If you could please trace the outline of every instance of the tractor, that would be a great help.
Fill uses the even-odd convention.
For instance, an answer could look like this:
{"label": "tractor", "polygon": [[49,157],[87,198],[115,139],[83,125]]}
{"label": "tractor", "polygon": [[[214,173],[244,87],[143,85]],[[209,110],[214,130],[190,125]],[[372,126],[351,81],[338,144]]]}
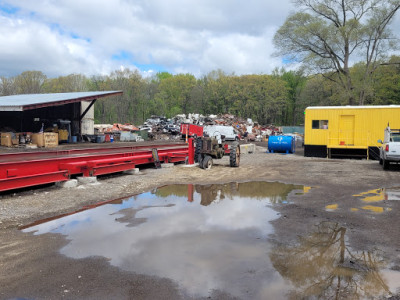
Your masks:
{"label": "tractor", "polygon": [[213,164],[213,159],[221,159],[225,155],[230,155],[230,167],[239,167],[240,159],[240,147],[238,142],[233,142],[230,147],[225,143],[223,134],[219,136],[207,137],[198,137],[196,140],[195,155],[194,160],[198,163],[200,167],[207,170],[211,168]]}

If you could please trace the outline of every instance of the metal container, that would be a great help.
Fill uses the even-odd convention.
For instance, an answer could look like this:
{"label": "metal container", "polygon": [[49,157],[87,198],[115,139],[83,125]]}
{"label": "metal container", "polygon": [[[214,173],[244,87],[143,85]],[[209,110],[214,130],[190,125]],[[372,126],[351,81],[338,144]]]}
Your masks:
{"label": "metal container", "polygon": [[130,133],[130,141],[136,142],[138,135],[137,133]]}
{"label": "metal container", "polygon": [[142,139],[146,141],[147,140],[149,139],[149,132],[146,130],[141,130],[139,134],[142,138]]}
{"label": "metal container", "polygon": [[130,141],[131,135],[132,134],[128,131],[121,131],[120,134],[120,141],[122,142],[126,142]]}
{"label": "metal container", "polygon": [[96,143],[104,143],[105,141],[105,135],[97,135],[96,138]]}
{"label": "metal container", "polygon": [[295,138],[292,136],[285,136],[282,135],[278,136],[270,136],[268,140],[268,150],[273,153],[276,152],[290,153],[294,153],[295,151]]}

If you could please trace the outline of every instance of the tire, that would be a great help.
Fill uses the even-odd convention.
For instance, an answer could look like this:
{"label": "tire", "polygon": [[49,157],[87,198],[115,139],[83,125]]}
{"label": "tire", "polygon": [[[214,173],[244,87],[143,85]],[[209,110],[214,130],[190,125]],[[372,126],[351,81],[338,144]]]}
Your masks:
{"label": "tire", "polygon": [[203,146],[203,140],[201,138],[197,138],[196,141],[195,153],[194,160],[195,162],[200,164],[202,159],[201,154],[202,144]]}
{"label": "tire", "polygon": [[206,155],[202,161],[202,163],[201,164],[203,169],[207,170],[211,169],[212,165],[213,165],[213,161],[211,156]]}
{"label": "tire", "polygon": [[239,167],[240,161],[240,147],[238,143],[233,143],[231,147],[230,154],[230,167]]}
{"label": "tire", "polygon": [[383,168],[384,170],[388,170],[389,168],[390,162],[386,160],[383,158],[383,164],[382,162]]}

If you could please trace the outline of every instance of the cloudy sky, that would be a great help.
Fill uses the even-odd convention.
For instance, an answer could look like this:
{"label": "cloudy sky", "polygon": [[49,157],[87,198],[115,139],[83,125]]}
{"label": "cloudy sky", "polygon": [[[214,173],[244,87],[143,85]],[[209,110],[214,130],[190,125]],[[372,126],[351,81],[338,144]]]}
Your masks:
{"label": "cloudy sky", "polygon": [[123,68],[138,69],[145,76],[162,70],[172,73],[189,73],[200,76],[217,69],[236,74],[268,74],[275,68],[283,65],[282,59],[272,56],[273,51],[272,38],[274,34],[294,8],[290,0],[99,0],[0,0],[0,76],[14,76],[28,70],[38,70],[50,77],[79,73],[89,75],[108,74],[115,70]]}
{"label": "cloudy sky", "polygon": [[271,56],[273,50],[272,37],[292,9],[291,0],[272,1],[268,0],[36,0],[0,0],[0,76],[13,76],[27,70],[40,70],[50,77],[78,73],[89,75],[100,74],[107,74],[122,67],[139,70],[144,74],[161,71],[176,73],[191,73],[198,76],[217,69],[236,74],[251,74],[269,73],[283,62],[278,58]]}

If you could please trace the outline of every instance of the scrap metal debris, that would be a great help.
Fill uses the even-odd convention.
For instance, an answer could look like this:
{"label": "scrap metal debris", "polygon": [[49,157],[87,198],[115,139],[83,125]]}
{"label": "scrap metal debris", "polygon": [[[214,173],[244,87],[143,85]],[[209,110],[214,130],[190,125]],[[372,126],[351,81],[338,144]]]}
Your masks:
{"label": "scrap metal debris", "polygon": [[[261,125],[249,118],[245,119],[231,114],[208,115],[194,114],[179,114],[169,119],[163,116],[152,116],[141,125],[137,127],[132,124],[99,124],[95,125],[96,133],[113,133],[115,141],[137,141],[139,137],[143,139],[164,140],[181,139],[185,133],[181,131],[181,124],[191,124],[203,126],[212,125],[220,125],[233,127],[240,139],[248,141],[262,141],[267,140],[268,136],[282,134],[281,128],[273,125]],[[126,132],[132,133],[131,138],[126,138]]]}

